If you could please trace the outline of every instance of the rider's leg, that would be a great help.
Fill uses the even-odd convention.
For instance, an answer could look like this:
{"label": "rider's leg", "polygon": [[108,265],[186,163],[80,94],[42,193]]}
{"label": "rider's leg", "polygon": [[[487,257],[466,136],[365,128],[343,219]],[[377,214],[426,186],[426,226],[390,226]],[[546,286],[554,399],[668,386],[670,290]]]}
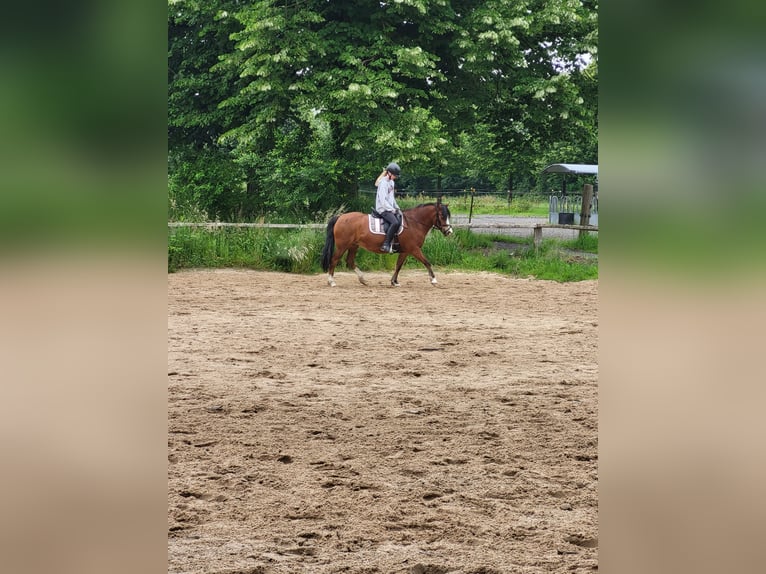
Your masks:
{"label": "rider's leg", "polygon": [[388,211],[380,214],[389,225],[383,245],[381,247],[381,252],[392,253],[391,243],[398,230],[399,224],[398,218],[396,216],[393,212]]}

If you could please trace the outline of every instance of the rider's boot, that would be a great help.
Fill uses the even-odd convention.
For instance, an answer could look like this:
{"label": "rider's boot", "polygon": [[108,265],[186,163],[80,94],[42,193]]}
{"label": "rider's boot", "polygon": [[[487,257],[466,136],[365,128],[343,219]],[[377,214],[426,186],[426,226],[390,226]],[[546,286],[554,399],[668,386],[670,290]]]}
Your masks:
{"label": "rider's boot", "polygon": [[380,250],[389,253],[393,253],[393,246],[392,248],[393,241],[396,235],[396,227],[392,225],[389,228],[386,234],[385,240]]}

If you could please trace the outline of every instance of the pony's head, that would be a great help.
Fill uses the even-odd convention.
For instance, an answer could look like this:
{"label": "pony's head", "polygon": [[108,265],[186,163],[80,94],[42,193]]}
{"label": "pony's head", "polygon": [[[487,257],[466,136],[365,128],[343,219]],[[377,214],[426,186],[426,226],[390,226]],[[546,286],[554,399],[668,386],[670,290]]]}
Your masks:
{"label": "pony's head", "polygon": [[453,231],[450,220],[450,212],[447,204],[441,204],[441,197],[438,197],[436,205],[436,222],[433,226],[438,229],[446,236],[451,235]]}

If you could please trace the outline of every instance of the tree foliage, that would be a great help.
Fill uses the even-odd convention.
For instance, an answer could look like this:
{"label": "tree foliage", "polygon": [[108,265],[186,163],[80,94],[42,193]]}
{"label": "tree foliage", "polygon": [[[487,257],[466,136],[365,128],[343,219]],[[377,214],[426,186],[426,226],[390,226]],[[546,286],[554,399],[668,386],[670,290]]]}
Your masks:
{"label": "tree foliage", "polygon": [[170,193],[177,205],[191,202],[211,218],[247,218],[259,215],[305,217],[355,201],[360,181],[369,188],[383,165],[393,160],[402,164],[406,178],[473,178],[502,189],[532,180],[547,161],[596,162],[597,3],[586,0],[332,0],[259,0],[253,1],[169,0],[169,119]]}

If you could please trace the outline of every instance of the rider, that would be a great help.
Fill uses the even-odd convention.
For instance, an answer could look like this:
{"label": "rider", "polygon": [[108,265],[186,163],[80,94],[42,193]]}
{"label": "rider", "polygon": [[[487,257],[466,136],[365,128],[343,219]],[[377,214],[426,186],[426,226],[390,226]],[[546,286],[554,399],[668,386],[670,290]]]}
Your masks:
{"label": "rider", "polygon": [[393,252],[391,245],[393,239],[401,223],[401,211],[397,203],[394,195],[395,185],[395,181],[400,175],[401,170],[398,164],[392,162],[386,167],[384,171],[376,180],[377,189],[376,204],[376,210],[389,225],[384,242],[380,248],[382,252],[391,253]]}

